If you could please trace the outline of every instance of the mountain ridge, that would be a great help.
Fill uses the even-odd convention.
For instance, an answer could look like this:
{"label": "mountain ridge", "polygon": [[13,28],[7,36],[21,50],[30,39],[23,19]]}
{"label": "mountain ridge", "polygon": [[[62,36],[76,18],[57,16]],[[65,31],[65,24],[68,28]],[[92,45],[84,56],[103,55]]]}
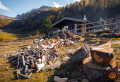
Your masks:
{"label": "mountain ridge", "polygon": [[14,18],[3,15],[0,15],[0,19],[14,19]]}
{"label": "mountain ridge", "polygon": [[42,5],[44,6],[42,6],[39,8],[33,9],[25,13],[20,14],[22,15],[17,15],[16,18],[19,19],[23,19],[24,16],[27,15],[31,14],[33,12],[38,11],[36,10],[45,11],[52,8],[53,7]]}

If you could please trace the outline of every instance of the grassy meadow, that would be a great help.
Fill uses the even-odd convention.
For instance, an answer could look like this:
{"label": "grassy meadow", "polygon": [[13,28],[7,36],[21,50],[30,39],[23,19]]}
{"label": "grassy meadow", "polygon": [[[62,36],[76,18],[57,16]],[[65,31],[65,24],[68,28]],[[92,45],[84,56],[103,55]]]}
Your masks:
{"label": "grassy meadow", "polygon": [[[0,82],[22,82],[20,81],[25,82],[53,82],[54,73],[55,74],[56,74],[60,76],[68,77],[68,78],[72,77],[77,78],[81,76],[81,73],[76,72],[76,70],[72,69],[69,65],[65,65],[61,66],[59,71],[53,70],[45,70],[44,72],[38,73],[34,73],[32,74],[30,79],[23,80],[21,79],[16,80],[15,77],[14,73],[16,66],[12,65],[9,62],[8,64],[8,60],[7,58],[13,54],[16,53],[17,50],[24,46],[32,45],[33,43],[33,39],[31,38],[42,38],[42,36],[40,37],[36,36],[32,36],[25,38],[24,39],[22,35],[21,35],[20,34],[18,38],[18,35],[12,34],[1,31],[0,34],[0,38],[4,39],[2,40],[4,41],[0,42]],[[68,56],[68,53],[72,52],[70,51],[74,51],[78,48],[84,45],[85,44],[89,44],[90,47],[94,47],[102,44],[110,40],[111,38],[103,38],[97,37],[97,36],[93,34],[94,35],[89,36],[85,35],[82,35],[84,38],[74,40],[74,42],[75,44],[71,46],[65,46],[61,48],[60,49],[59,47],[60,51],[55,53],[59,54],[59,56],[61,59],[65,56]],[[115,39],[114,40],[112,44],[112,46],[114,50],[114,56],[117,62],[118,62],[119,68],[120,70],[120,51],[119,53],[120,49],[120,38],[113,38],[111,39]],[[70,70],[72,70],[72,72],[70,76],[68,73],[69,69]],[[120,81],[120,77],[119,77],[117,82],[119,82]],[[20,37],[21,37],[23,38],[21,40]],[[101,37],[103,35],[102,33]],[[5,41],[6,40],[8,41]]]}
{"label": "grassy meadow", "polygon": [[0,41],[9,40],[15,40],[19,38],[14,34],[5,32],[4,32],[1,30],[0,31]]}

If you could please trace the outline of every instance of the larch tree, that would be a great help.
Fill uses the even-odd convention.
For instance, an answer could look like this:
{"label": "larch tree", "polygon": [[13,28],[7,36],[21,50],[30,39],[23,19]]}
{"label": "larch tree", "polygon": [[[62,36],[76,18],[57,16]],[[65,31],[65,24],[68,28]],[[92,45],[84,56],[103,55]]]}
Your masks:
{"label": "larch tree", "polygon": [[45,33],[47,33],[52,30],[53,26],[52,28],[52,23],[50,19],[48,18],[47,17],[44,21],[44,25]]}

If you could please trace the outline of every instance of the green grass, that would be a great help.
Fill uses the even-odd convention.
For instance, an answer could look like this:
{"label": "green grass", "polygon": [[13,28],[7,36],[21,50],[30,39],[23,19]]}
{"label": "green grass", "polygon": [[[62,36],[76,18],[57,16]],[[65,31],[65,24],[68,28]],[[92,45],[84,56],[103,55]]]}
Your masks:
{"label": "green grass", "polygon": [[4,31],[0,29],[0,41],[10,40],[14,40],[24,38],[24,39],[27,38],[34,38],[39,36],[35,36],[37,35],[31,33],[21,34],[16,34],[4,32]]}
{"label": "green grass", "polygon": [[32,74],[30,79],[23,80],[21,79],[15,80],[15,75],[13,73],[15,70],[15,66],[14,66],[9,63],[8,62],[7,64],[8,60],[4,58],[0,58],[0,82],[45,82],[50,81],[51,78],[50,78],[53,74],[54,76],[54,70],[45,70],[44,72],[38,73],[34,73]]}
{"label": "green grass", "polygon": [[7,59],[1,57],[0,60],[0,82],[7,82],[11,80],[13,78],[14,78],[13,72],[15,69],[16,68],[11,68],[11,64],[9,63],[7,63]]}

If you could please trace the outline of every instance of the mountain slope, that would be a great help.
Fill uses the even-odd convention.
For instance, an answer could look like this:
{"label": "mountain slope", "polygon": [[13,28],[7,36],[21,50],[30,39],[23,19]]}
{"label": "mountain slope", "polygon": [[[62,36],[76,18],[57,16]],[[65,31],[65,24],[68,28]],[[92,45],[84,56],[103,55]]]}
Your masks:
{"label": "mountain slope", "polygon": [[[120,14],[120,0],[82,0],[79,2],[72,3],[68,5],[67,5],[64,7],[58,8],[54,8],[56,7],[50,8],[44,9],[44,8],[44,7],[30,11],[29,13],[25,13],[22,15],[20,15],[21,21],[20,20],[18,25],[18,23],[10,25],[12,26],[10,27],[19,28],[23,28],[23,31],[21,32],[29,32],[35,30],[40,29],[40,30],[42,33],[44,28],[43,25],[43,21],[47,18],[49,17],[51,20],[53,24],[54,22],[59,20],[64,17],[71,17],[78,18],[82,19],[84,15],[86,15],[88,20],[91,21],[95,21],[99,20],[100,17],[104,18],[107,19],[105,18],[110,18],[114,17],[119,14]],[[43,8],[43,9],[40,9],[42,8]]]}
{"label": "mountain slope", "polygon": [[13,23],[12,22],[14,19],[15,18],[4,16],[5,15],[0,15],[0,27],[1,27],[11,24],[9,23]]}
{"label": "mountain slope", "polygon": [[0,15],[0,19],[14,19],[14,18],[2,15]]}
{"label": "mountain slope", "polygon": [[26,13],[24,13],[21,15],[17,15],[16,18],[19,19],[24,19],[24,17],[33,13],[37,11],[37,10],[42,11],[46,11],[52,8],[53,7],[47,6],[43,5],[45,6],[41,6],[41,7],[37,9],[33,9],[30,11]]}

